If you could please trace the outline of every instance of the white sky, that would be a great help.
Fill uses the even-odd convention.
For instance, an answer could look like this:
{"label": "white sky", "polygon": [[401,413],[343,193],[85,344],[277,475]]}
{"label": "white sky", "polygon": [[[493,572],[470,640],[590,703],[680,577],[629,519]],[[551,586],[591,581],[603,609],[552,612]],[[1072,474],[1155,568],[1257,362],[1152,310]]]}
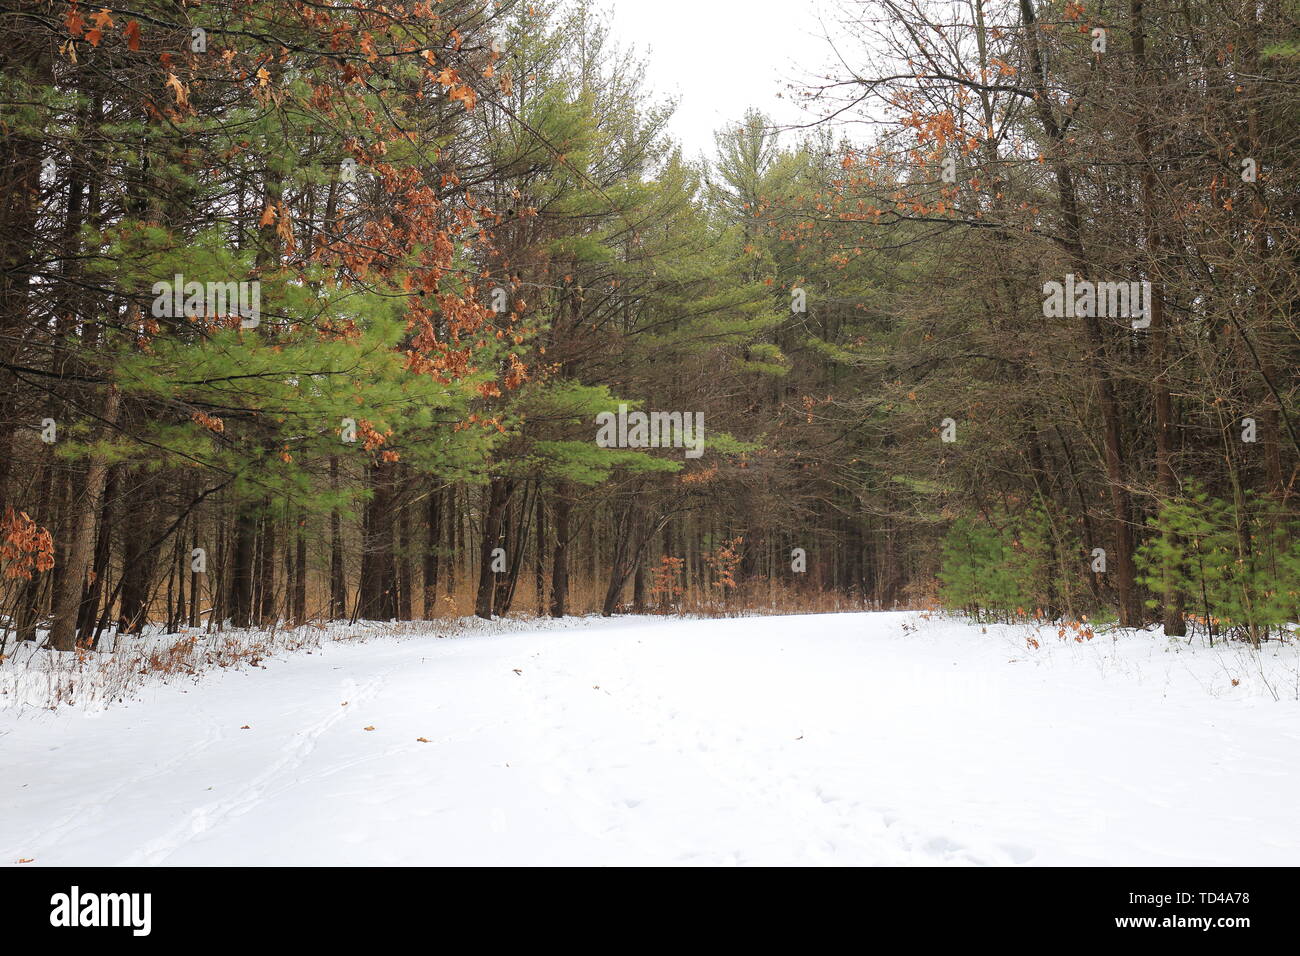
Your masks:
{"label": "white sky", "polygon": [[785,85],[821,71],[833,55],[822,36],[818,15],[835,9],[825,0],[605,0],[619,46],[632,46],[647,63],[647,78],[654,93],[678,98],[678,108],[671,129],[689,158],[700,152],[713,156],[713,130],[741,119],[747,107],[754,106],[771,115],[777,123],[806,122]]}

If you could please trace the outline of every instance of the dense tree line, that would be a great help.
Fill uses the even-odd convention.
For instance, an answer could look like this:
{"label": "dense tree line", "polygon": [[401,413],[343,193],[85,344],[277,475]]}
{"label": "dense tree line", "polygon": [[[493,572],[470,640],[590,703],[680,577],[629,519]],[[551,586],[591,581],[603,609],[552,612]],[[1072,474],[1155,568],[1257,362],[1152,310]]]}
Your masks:
{"label": "dense tree line", "polygon": [[[818,175],[816,156],[796,162],[795,187],[769,191],[758,207],[770,249],[782,239],[794,245],[788,275],[825,291],[819,323],[844,322],[830,337],[812,329],[821,356],[855,377],[852,388],[833,395],[826,414],[863,453],[868,475],[849,479],[878,510],[913,528],[906,538],[940,579],[939,597],[952,606],[998,614],[1107,615],[1129,625],[1159,620],[1169,634],[1184,634],[1189,616],[1208,629],[1260,639],[1297,616],[1300,600],[1295,488],[1300,450],[1296,409],[1298,323],[1297,9],[1281,3],[941,3],[886,1],[846,5],[837,47],[852,70],[815,81],[808,101],[821,115],[846,120],[850,144]],[[1099,282],[1148,298],[1141,311],[1106,298]],[[867,287],[849,309],[839,299],[847,274]]]}
{"label": "dense tree line", "polygon": [[[4,8],[3,169],[0,193],[0,496],[5,640],[47,638],[62,651],[146,627],[266,626],[276,621],[768,606],[891,606],[939,600],[974,613],[1113,616],[1183,634],[1187,617],[1258,640],[1296,614],[1300,564],[1296,543],[1297,105],[1296,11],[1278,3],[852,3],[831,33],[841,68],[803,89],[814,131],[780,134],[756,112],[722,133],[710,165],[683,160],[638,61],[615,44],[599,11],[584,3],[140,3],[104,8],[52,0]],[[598,420],[618,411],[703,416],[703,446],[598,441]],[[1049,316],[1044,284],[1070,277],[1150,290],[1140,317],[1084,307]]]}

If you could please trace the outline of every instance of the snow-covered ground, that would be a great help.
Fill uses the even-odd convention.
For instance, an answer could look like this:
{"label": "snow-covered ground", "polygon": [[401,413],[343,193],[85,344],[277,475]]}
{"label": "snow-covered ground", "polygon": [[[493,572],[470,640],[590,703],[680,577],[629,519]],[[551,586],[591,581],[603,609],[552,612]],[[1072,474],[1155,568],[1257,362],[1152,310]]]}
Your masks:
{"label": "snow-covered ground", "polygon": [[1300,657],[1295,646],[1192,648],[1152,632],[1060,641],[1055,628],[978,627],[901,612],[712,620],[621,618],[341,642],[274,658],[262,666],[144,689],[137,700],[99,710],[10,708],[0,713],[0,864],[604,864],[1295,864],[1300,850]]}

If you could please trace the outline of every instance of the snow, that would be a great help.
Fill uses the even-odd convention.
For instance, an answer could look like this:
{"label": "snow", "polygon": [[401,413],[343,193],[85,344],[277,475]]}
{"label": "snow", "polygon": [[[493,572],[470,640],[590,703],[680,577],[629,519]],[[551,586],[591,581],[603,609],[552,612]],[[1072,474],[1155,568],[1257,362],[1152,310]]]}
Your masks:
{"label": "snow", "polygon": [[0,864],[59,865],[565,864],[1290,865],[1300,851],[1300,659],[1296,643],[1266,645],[1258,655],[1240,645],[1192,646],[1154,632],[1119,632],[1079,643],[1058,639],[1056,627],[978,626],[905,612],[694,620],[640,617],[446,627],[427,634],[332,640],[246,668],[145,687],[123,705],[0,710]]}

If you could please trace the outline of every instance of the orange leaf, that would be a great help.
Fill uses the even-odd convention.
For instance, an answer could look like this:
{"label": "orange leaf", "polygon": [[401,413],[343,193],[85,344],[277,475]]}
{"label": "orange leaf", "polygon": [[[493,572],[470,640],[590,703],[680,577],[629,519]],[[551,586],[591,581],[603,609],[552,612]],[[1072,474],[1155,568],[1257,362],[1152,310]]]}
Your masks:
{"label": "orange leaf", "polygon": [[173,90],[177,104],[183,107],[187,105],[187,94],[184,86],[174,73],[169,73],[166,81],[165,86]]}

